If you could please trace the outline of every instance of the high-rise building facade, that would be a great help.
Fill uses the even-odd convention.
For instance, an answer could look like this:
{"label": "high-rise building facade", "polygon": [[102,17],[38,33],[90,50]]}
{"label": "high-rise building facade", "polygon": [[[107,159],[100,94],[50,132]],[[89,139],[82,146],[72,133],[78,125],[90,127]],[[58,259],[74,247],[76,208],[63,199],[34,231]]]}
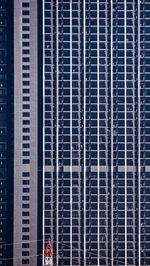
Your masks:
{"label": "high-rise building facade", "polygon": [[150,53],[150,15],[150,1],[117,0],[107,1],[88,0],[84,1],[72,0],[44,1],[43,3],[43,118],[43,147],[44,151],[43,166],[44,215],[43,220],[44,249],[48,238],[52,241],[54,252],[54,265],[150,265],[150,240],[149,235],[150,223],[149,217],[150,213],[149,182],[150,174],[149,113],[150,65],[149,57]]}
{"label": "high-rise building facade", "polygon": [[[150,107],[150,2],[146,0],[50,0],[17,0],[11,1],[0,0],[0,187],[0,265],[45,265],[45,249],[50,241],[52,247],[50,260],[54,265],[85,266],[89,265],[102,266],[128,265],[139,266],[150,265]],[[12,247],[13,242],[13,252],[7,253]],[[14,30],[11,34],[12,26]]]}

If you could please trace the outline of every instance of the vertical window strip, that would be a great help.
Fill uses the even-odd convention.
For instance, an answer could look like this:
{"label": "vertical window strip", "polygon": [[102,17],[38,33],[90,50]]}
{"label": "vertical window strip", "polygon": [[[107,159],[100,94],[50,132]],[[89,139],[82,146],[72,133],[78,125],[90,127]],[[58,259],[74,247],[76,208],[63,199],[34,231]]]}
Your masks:
{"label": "vertical window strip", "polygon": [[86,48],[86,35],[85,37],[86,31],[86,24],[85,26],[86,21],[85,16],[86,8],[85,1],[83,1],[83,33],[84,31],[83,42],[84,42],[83,44],[84,52],[83,50],[84,62],[84,95],[84,266],[86,266],[86,72],[86,54],[85,56]]}
{"label": "vertical window strip", "polygon": [[72,266],[72,0],[70,0],[70,266]]}

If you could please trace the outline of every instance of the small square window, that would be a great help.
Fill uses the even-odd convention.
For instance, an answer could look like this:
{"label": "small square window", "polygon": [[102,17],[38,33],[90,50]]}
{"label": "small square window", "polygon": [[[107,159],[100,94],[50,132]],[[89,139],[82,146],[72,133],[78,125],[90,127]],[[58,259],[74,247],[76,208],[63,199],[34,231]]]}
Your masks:
{"label": "small square window", "polygon": [[23,128],[23,130],[21,130],[25,133],[29,133],[30,132],[30,128]]}
{"label": "small square window", "polygon": [[30,197],[28,196],[24,196],[23,195],[22,200],[27,201],[29,201]]}
{"label": "small square window", "polygon": [[29,264],[29,259],[22,259],[22,264]]}
{"label": "small square window", "polygon": [[[27,235],[23,235],[22,240],[29,240],[29,236]],[[30,220],[25,220],[28,221]]]}
{"label": "small square window", "polygon": [[30,113],[28,112],[23,112],[23,117],[30,117]]}
{"label": "small square window", "polygon": [[23,2],[22,5],[22,7],[29,7],[29,3]]}
{"label": "small square window", "polygon": [[23,136],[23,140],[30,140],[30,136]]}
{"label": "small square window", "polygon": [[23,181],[23,185],[29,185],[30,183],[30,181],[28,180],[23,180],[22,183]]}
{"label": "small square window", "polygon": [[30,81],[23,81],[23,86],[29,86],[30,85]]}
{"label": "small square window", "polygon": [[29,26],[23,26],[22,29],[24,31],[29,31],[30,30]]}
{"label": "small square window", "polygon": [[22,34],[22,38],[25,39],[29,39],[30,35],[29,37],[29,34]]}
{"label": "small square window", "polygon": [[23,156],[30,156],[30,152],[27,151],[23,151]]}
{"label": "small square window", "polygon": [[28,148],[29,149],[30,148],[30,144],[28,143],[26,143],[22,145],[24,149],[25,147],[27,149]]}
{"label": "small square window", "polygon": [[22,254],[22,256],[29,256],[29,251],[23,251]]}
{"label": "small square window", "polygon": [[30,205],[28,204],[22,204],[22,208],[26,208],[25,209],[30,207]]}
{"label": "small square window", "polygon": [[23,227],[22,230],[22,232],[29,232],[29,227]]}
{"label": "small square window", "polygon": [[30,66],[28,65],[23,65],[23,70],[29,70],[30,68]]}
{"label": "small square window", "polygon": [[23,53],[24,54],[29,54],[30,52],[30,50],[25,49],[27,50],[25,50],[24,48]]}
{"label": "small square window", "polygon": [[30,97],[26,96],[24,96],[23,99],[23,101],[30,101]]}
{"label": "small square window", "polygon": [[28,57],[23,57],[23,62],[29,62],[30,60],[30,58]]}
{"label": "small square window", "polygon": [[23,78],[29,78],[30,76],[30,74],[28,73],[24,73],[22,74]]}
{"label": "small square window", "polygon": [[30,177],[30,173],[28,172],[23,172],[22,175],[24,177]]}
{"label": "small square window", "polygon": [[29,23],[31,21],[27,18],[23,18],[22,21],[24,23]]}
{"label": "small square window", "polygon": [[29,15],[29,10],[23,10],[22,13],[24,15]]}
{"label": "small square window", "polygon": [[30,125],[30,120],[23,120],[23,125]]}
{"label": "small square window", "polygon": [[30,109],[30,105],[28,104],[23,104],[23,109]]}
{"label": "small square window", "polygon": [[[25,220],[24,218],[22,222],[24,224],[29,224],[31,222],[27,219]],[[27,240],[28,240],[28,239],[27,238]]]}
{"label": "small square window", "polygon": [[28,89],[23,89],[23,93],[29,94],[30,92],[30,90]]}
{"label": "small square window", "polygon": [[28,73],[24,73],[22,74],[23,78],[30,78],[30,74]]}
{"label": "small square window", "polygon": [[29,193],[30,192],[30,188],[25,188],[27,187],[23,188],[23,193]]}
{"label": "small square window", "polygon": [[29,46],[29,42],[23,42],[23,47],[28,47]]}
{"label": "small square window", "polygon": [[23,164],[30,164],[30,160],[28,159],[23,159],[22,163],[23,161]]}
{"label": "small square window", "polygon": [[31,214],[28,212],[22,212],[22,216],[29,216]]}
{"label": "small square window", "polygon": [[23,243],[22,246],[22,248],[29,248],[29,243]]}

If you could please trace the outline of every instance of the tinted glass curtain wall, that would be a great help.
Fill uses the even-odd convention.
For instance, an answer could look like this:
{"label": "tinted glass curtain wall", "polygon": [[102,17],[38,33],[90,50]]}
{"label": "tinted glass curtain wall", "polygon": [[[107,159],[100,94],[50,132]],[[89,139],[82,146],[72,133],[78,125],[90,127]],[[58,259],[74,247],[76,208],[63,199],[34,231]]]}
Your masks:
{"label": "tinted glass curtain wall", "polygon": [[8,30],[7,26],[8,18],[8,1],[0,1],[0,58],[0,265],[6,265],[7,261],[3,261],[3,258],[7,258],[7,252],[6,250],[7,246],[6,244],[8,239],[7,238],[8,213],[9,209],[8,204],[8,184],[9,180],[8,175],[8,96],[9,94],[8,89],[9,85],[8,78],[8,41],[7,43],[8,35]]}
{"label": "tinted glass curtain wall", "polygon": [[43,0],[43,152],[43,206],[44,210],[43,221],[43,252],[48,238],[50,238],[54,252],[53,257],[54,265],[120,265],[150,265],[150,259],[150,154],[150,33],[150,3],[146,0],[108,0],[88,0],[84,1],[74,0]]}

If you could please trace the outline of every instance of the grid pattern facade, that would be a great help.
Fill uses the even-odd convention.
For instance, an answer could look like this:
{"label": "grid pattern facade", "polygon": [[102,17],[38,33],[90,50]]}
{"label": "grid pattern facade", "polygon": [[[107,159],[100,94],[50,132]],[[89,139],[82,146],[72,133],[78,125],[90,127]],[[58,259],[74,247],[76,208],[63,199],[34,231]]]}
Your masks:
{"label": "grid pattern facade", "polygon": [[7,114],[8,100],[7,96],[8,90],[8,84],[7,80],[8,76],[8,69],[7,46],[7,37],[8,39],[7,33],[8,35],[7,26],[7,18],[8,14],[7,5],[7,1],[0,1],[0,265],[6,265],[6,261],[3,261],[3,258],[6,258],[6,249],[5,245],[7,241],[7,235],[6,230],[7,224],[8,198],[8,192],[7,188],[8,184],[7,157],[7,148],[8,144],[7,135],[7,130],[8,126],[7,121]]}
{"label": "grid pattern facade", "polygon": [[81,1],[77,0],[63,0],[53,1],[44,0],[43,5],[43,98],[44,102],[43,107],[43,162],[44,166],[43,177],[43,214],[43,251],[48,238],[50,238],[54,251],[54,265],[138,265],[150,265],[150,239],[149,235],[150,225],[150,205],[149,188],[150,168],[149,117],[150,63],[149,59],[150,53],[150,5],[148,1],[120,0],[116,1],[94,0]]}

